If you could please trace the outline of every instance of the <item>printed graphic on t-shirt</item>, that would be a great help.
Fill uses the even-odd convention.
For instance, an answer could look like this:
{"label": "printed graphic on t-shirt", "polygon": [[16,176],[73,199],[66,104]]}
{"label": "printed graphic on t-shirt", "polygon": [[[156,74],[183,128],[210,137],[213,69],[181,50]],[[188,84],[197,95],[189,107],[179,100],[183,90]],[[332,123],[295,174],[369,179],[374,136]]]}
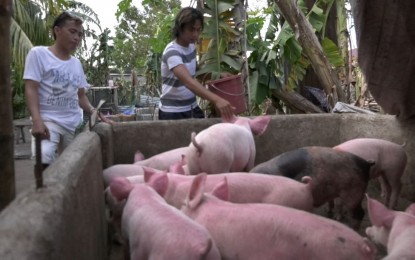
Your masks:
{"label": "printed graphic on t-shirt", "polygon": [[77,86],[81,83],[81,76],[57,70],[52,70],[53,78],[52,94],[48,96],[47,100],[47,104],[54,106],[71,108],[72,109],[76,109],[78,106],[77,92],[78,90]]}

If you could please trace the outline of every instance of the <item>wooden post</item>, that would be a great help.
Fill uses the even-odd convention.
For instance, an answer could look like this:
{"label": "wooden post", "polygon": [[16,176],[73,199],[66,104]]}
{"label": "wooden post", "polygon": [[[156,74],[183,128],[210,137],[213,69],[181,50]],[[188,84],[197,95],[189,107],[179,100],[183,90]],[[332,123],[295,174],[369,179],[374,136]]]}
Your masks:
{"label": "wooden post", "polygon": [[11,83],[10,79],[11,75],[10,64],[11,55],[10,52],[11,48],[10,33],[12,6],[12,0],[0,0],[0,41],[2,45],[0,49],[0,121],[1,119],[0,128],[0,196],[0,211],[6,207],[15,197],[14,146],[14,140],[13,121],[12,106]]}
{"label": "wooden post", "polygon": [[36,158],[36,162],[34,168],[34,173],[36,184],[36,189],[39,189],[43,187],[43,170],[42,159],[41,146],[41,142],[42,140],[41,135],[37,134],[36,136],[35,134],[35,140]]}
{"label": "wooden post", "polygon": [[338,100],[344,100],[343,93],[337,77],[328,60],[325,56],[321,46],[313,30],[311,25],[298,7],[295,0],[279,0],[275,2],[278,6],[282,14],[296,35],[305,53],[310,60],[312,67],[322,84],[325,92],[328,96],[328,99],[332,108]]}
{"label": "wooden post", "polygon": [[115,114],[118,114],[119,113],[118,108],[118,86],[113,88],[114,92],[113,97],[115,109]]}

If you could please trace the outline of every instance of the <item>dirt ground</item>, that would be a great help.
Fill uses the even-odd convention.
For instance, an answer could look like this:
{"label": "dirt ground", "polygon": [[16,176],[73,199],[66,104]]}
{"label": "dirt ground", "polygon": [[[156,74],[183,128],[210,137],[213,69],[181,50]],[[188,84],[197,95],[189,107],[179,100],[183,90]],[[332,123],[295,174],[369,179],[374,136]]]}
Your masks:
{"label": "dirt ground", "polygon": [[[25,142],[23,142],[20,131],[20,129],[16,128],[14,133],[15,137],[14,156],[15,169],[16,197],[24,191],[35,187],[34,168],[34,160],[31,159],[31,135],[29,131],[30,127],[28,126],[23,128]],[[24,119],[14,120],[15,123],[19,123],[28,122],[28,118]]]}

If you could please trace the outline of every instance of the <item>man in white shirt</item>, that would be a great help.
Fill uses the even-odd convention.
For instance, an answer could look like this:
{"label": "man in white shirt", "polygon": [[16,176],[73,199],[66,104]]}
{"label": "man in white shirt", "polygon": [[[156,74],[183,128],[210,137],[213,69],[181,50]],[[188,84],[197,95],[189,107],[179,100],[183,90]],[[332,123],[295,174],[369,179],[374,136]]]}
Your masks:
{"label": "man in white shirt", "polygon": [[90,103],[85,93],[85,89],[89,86],[81,64],[79,60],[71,55],[79,45],[83,37],[84,33],[81,19],[63,11],[55,20],[52,28],[55,41],[53,45],[49,46],[41,46],[33,47],[28,54],[26,61],[24,74],[26,102],[32,119],[32,136],[41,136],[42,140],[41,146],[42,152],[42,163],[45,168],[49,165],[56,159],[58,146],[61,141],[64,149],[73,140],[76,128],[82,121],[82,117],[80,112],[80,108],[92,114],[95,108]]}

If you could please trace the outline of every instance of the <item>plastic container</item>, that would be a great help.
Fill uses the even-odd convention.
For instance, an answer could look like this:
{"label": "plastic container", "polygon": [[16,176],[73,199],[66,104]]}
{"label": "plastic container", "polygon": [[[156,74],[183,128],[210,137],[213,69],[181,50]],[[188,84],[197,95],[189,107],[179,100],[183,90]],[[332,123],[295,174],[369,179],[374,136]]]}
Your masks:
{"label": "plastic container", "polygon": [[239,114],[245,112],[247,109],[245,94],[245,90],[241,79],[241,75],[236,75],[208,82],[207,81],[208,89],[214,93],[230,102],[235,108],[235,114]]}

